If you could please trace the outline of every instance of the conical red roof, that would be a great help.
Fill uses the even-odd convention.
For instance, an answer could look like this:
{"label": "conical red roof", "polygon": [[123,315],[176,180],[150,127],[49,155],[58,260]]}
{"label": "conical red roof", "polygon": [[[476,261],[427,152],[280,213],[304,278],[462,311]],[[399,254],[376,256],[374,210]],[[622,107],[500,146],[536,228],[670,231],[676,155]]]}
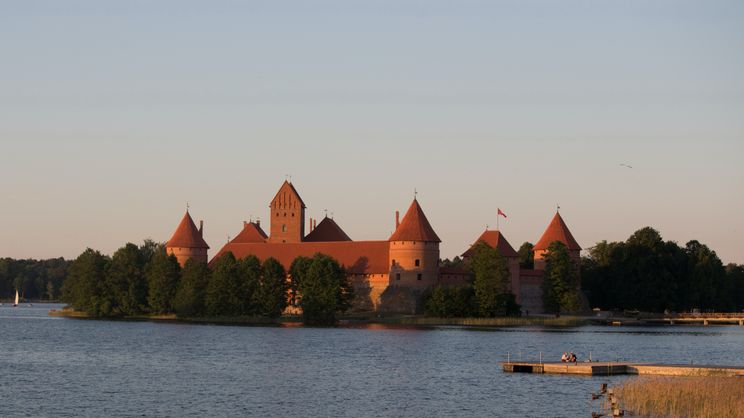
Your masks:
{"label": "conical red roof", "polygon": [[407,212],[394,233],[388,241],[417,241],[440,242],[441,241],[427,219],[417,200],[415,198]]}
{"label": "conical red roof", "polygon": [[190,215],[187,211],[170,240],[167,242],[166,247],[193,248],[202,248],[209,249],[209,247],[202,237],[202,235],[194,223]]}
{"label": "conical red roof", "polygon": [[476,244],[482,241],[492,248],[496,248],[504,257],[518,257],[518,254],[506,239],[500,231],[486,230],[464,254],[461,255],[464,257],[470,257],[474,254],[473,248]]}
{"label": "conical red roof", "polygon": [[326,217],[304,238],[304,242],[328,242],[347,241],[351,241],[351,239],[332,218]]}
{"label": "conical red roof", "polygon": [[262,229],[258,223],[252,222],[244,223],[244,229],[230,242],[237,243],[255,243],[266,242],[268,237]]}
{"label": "conical red roof", "polygon": [[556,241],[560,241],[567,246],[569,250],[580,250],[582,249],[573,236],[559,213],[556,214],[538,242],[534,245],[534,250],[547,250],[550,244]]}

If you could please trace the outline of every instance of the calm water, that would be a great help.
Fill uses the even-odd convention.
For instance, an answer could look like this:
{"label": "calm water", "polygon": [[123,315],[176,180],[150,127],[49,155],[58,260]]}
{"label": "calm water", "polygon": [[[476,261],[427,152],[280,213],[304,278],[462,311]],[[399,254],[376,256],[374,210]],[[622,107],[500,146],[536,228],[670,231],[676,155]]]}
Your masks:
{"label": "calm water", "polygon": [[498,365],[510,351],[513,358],[536,358],[541,350],[549,360],[558,359],[563,351],[573,350],[583,359],[591,351],[595,359],[689,363],[694,362],[744,366],[744,326],[628,328],[588,327],[571,330],[521,329],[478,331],[455,328],[421,329],[380,329],[350,328],[328,329],[240,327],[62,319],[46,316],[50,305],[13,308],[0,306],[0,415],[47,416],[356,416],[423,416],[586,417],[600,406],[588,399],[601,383],[620,379],[513,374],[503,374]]}

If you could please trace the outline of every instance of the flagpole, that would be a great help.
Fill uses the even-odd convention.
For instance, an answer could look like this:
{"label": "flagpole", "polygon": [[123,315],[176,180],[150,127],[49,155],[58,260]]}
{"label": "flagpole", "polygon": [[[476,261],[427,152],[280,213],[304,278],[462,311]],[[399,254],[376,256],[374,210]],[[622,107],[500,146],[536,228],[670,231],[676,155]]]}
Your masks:
{"label": "flagpole", "polygon": [[500,216],[498,212],[499,209],[500,211],[500,208],[497,208],[497,231],[501,230],[500,229],[499,224],[500,226]]}

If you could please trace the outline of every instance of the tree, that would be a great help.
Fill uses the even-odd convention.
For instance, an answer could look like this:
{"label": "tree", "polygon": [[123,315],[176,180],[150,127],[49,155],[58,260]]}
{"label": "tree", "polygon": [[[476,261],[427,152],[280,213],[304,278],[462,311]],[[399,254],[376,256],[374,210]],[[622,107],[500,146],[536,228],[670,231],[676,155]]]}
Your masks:
{"label": "tree", "polygon": [[557,241],[550,244],[545,258],[546,262],[545,276],[543,282],[543,301],[544,307],[547,312],[552,312],[558,315],[562,312],[579,310],[581,305],[581,297],[580,293],[577,269],[574,262],[570,256],[567,247],[562,243]]}
{"label": "tree", "polygon": [[128,243],[114,253],[106,275],[106,295],[111,303],[111,312],[107,315],[136,315],[147,311],[147,281],[144,274],[144,264],[138,247],[132,243]]}
{"label": "tree", "polygon": [[207,264],[190,258],[184,265],[173,304],[174,309],[178,317],[197,317],[202,316],[206,313],[205,302],[207,288],[209,281],[209,269]]}
{"label": "tree", "polygon": [[473,286],[468,285],[454,286],[440,286],[434,288],[425,304],[425,311],[428,316],[445,318],[456,317],[469,317],[478,315],[478,305],[476,301]]}
{"label": "tree", "polygon": [[240,296],[241,302],[241,315],[256,315],[260,313],[259,304],[258,300],[262,270],[260,260],[252,254],[240,260],[238,266],[241,285],[241,292]]}
{"label": "tree", "polygon": [[336,314],[347,310],[350,306],[353,295],[345,270],[341,267],[335,259],[323,254],[316,254],[309,263],[303,260],[292,264],[299,268],[304,265],[307,269],[303,272],[298,271],[302,279],[299,283],[300,303],[304,323],[310,325],[333,325],[336,321]]}
{"label": "tree", "polygon": [[286,273],[282,265],[275,258],[269,258],[262,263],[262,273],[258,293],[257,302],[258,312],[262,315],[270,317],[277,317],[281,315],[288,303],[287,298],[288,286],[286,278]]}
{"label": "tree", "polygon": [[302,282],[306,276],[310,266],[314,260],[310,258],[302,256],[297,256],[290,265],[289,274],[290,272],[290,303],[295,306],[298,306],[300,302],[299,290]]}
{"label": "tree", "polygon": [[478,242],[474,248],[474,254],[470,261],[470,266],[475,276],[474,285],[474,289],[480,315],[486,317],[492,317],[500,315],[506,315],[508,310],[513,312],[513,307],[507,306],[509,298],[505,297],[508,292],[510,280],[510,274],[508,269],[506,260],[497,249],[492,248],[483,242]]}
{"label": "tree", "polygon": [[714,251],[710,250],[707,246],[694,240],[686,244],[685,251],[689,262],[688,266],[687,289],[696,298],[689,301],[701,309],[708,309],[729,310],[733,308],[733,302],[728,288],[726,272],[723,264]]}
{"label": "tree", "polygon": [[62,299],[76,310],[85,312],[92,316],[101,316],[108,315],[111,310],[110,303],[105,294],[105,273],[110,260],[99,252],[88,248],[74,260],[69,269],[69,274],[62,286]]}
{"label": "tree", "polygon": [[227,252],[221,256],[214,264],[207,288],[205,302],[207,314],[211,316],[233,316],[240,315],[243,304],[242,295],[242,285],[237,261],[231,252]]}
{"label": "tree", "polygon": [[524,242],[520,247],[518,251],[520,268],[525,269],[534,269],[534,245],[529,242]]}
{"label": "tree", "polygon": [[149,309],[151,313],[160,314],[173,312],[173,303],[177,292],[180,273],[180,267],[175,255],[168,255],[164,247],[160,247],[155,251],[145,269],[148,287],[148,297]]}

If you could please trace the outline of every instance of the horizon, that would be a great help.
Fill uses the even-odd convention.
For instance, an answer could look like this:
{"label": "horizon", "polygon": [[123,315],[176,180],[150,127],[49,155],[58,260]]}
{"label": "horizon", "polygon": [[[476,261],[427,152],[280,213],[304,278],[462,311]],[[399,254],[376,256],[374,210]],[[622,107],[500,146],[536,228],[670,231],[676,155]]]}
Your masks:
{"label": "horizon", "polygon": [[486,228],[495,229],[498,207],[507,214],[499,227],[513,247],[538,240],[560,204],[561,214],[580,245],[587,249],[599,241],[623,241],[638,229],[649,225],[680,245],[695,239],[715,250],[724,263],[744,264],[741,241],[744,206],[744,67],[743,4],[735,1],[624,3],[480,1],[422,3],[417,1],[363,3],[325,0],[316,4],[248,2],[114,2],[79,0],[61,6],[52,1],[11,1],[0,6],[0,35],[12,41],[0,45],[6,63],[0,69],[4,94],[0,98],[0,188],[5,192],[0,204],[0,257],[45,259],[61,256],[72,260],[88,246],[110,255],[127,242],[168,241],[189,204],[194,221],[203,220],[211,257],[252,218],[268,221],[268,204],[288,174],[308,207],[307,216],[321,220],[326,210],[353,240],[386,240],[393,232],[395,210],[405,213],[417,190],[419,202],[442,241],[442,259],[462,254]]}

